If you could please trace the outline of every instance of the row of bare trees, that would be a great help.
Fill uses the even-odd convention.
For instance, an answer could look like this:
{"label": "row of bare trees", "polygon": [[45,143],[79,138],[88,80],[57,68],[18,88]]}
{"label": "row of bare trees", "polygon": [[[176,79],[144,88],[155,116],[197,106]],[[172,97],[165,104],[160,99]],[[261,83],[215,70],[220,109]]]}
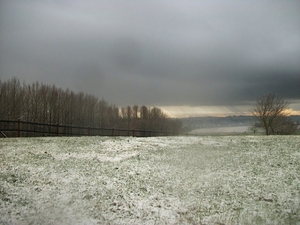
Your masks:
{"label": "row of bare trees", "polygon": [[130,129],[134,128],[144,130],[157,130],[173,132],[179,132],[181,128],[181,121],[169,118],[162,110],[156,107],[138,106],[129,106],[120,108],[112,104],[107,103],[104,99],[99,100],[96,96],[83,93],[75,93],[69,89],[63,90],[54,86],[47,85],[37,82],[30,85],[20,82],[18,78],[13,78],[7,81],[0,81],[0,120],[15,120],[19,118],[24,121],[48,123],[54,123],[83,126],[106,127],[113,127]]}

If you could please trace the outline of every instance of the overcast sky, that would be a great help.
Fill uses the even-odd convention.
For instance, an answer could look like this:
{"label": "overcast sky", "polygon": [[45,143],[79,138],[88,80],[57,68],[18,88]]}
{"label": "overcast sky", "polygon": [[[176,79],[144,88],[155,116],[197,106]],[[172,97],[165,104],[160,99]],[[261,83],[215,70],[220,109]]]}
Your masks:
{"label": "overcast sky", "polygon": [[290,101],[294,110],[300,110],[300,0],[253,0],[249,1],[209,0],[94,0],[0,0],[0,79],[5,80],[16,77],[29,84],[35,81],[70,89],[76,92],[82,91],[94,95],[118,106],[137,105],[157,106],[167,110],[174,115],[195,115],[203,113],[240,113],[248,108],[250,104],[260,96],[269,92],[273,92]]}

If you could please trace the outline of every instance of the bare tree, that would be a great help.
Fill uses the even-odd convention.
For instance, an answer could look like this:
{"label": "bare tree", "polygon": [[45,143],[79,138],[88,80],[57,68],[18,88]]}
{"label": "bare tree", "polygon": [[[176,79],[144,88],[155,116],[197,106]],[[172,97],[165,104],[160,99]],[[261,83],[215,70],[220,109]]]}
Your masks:
{"label": "bare tree", "polygon": [[274,132],[277,134],[284,135],[288,135],[296,133],[297,127],[297,126],[290,118],[286,116],[278,117],[274,124]]}
{"label": "bare tree", "polygon": [[289,104],[289,102],[284,100],[273,93],[270,93],[263,96],[259,99],[258,99],[254,105],[254,107],[252,113],[257,120],[264,129],[266,134],[267,135],[280,133],[280,130],[286,125],[285,121],[289,114],[287,110],[287,108]]}
{"label": "bare tree", "polygon": [[142,107],[141,105],[140,111],[140,115],[141,119],[145,120],[149,119],[150,109],[147,109],[149,108],[143,105]]}
{"label": "bare tree", "polygon": [[95,124],[100,127],[107,127],[108,125],[108,107],[109,107],[107,102],[103,99],[99,101],[98,102],[96,108],[96,114],[98,122]]}
{"label": "bare tree", "polygon": [[134,105],[132,108],[133,113],[133,117],[134,119],[138,119],[139,115],[137,114],[139,114],[138,109],[139,109],[138,105]]}

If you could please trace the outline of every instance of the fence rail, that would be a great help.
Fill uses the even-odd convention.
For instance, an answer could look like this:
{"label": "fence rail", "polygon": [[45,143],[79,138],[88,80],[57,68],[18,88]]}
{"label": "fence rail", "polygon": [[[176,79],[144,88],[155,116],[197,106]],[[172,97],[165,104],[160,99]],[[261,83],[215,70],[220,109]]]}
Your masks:
{"label": "fence rail", "polygon": [[58,123],[54,124],[39,123],[33,122],[22,121],[19,119],[17,120],[0,120],[0,132],[3,137],[26,137],[49,136],[129,136],[140,137],[163,136],[167,136],[176,135],[176,133],[172,132],[152,130],[128,129],[114,128],[104,128],[87,126],[83,126],[63,125]]}

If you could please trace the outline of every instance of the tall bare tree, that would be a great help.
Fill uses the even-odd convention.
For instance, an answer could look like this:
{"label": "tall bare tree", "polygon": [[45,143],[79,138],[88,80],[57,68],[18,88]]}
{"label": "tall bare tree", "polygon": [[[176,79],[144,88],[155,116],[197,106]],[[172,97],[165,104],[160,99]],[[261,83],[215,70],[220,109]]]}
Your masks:
{"label": "tall bare tree", "polygon": [[279,97],[275,94],[274,93],[270,93],[263,96],[259,99],[258,99],[254,105],[252,113],[256,119],[257,119],[260,124],[264,128],[266,135],[274,134],[278,134],[284,126],[282,125],[284,124],[286,125],[287,118],[289,114],[288,111],[289,102]]}
{"label": "tall bare tree", "polygon": [[138,109],[139,109],[138,105],[134,105],[132,108],[133,113],[132,111],[133,117],[134,119],[138,119],[139,115],[138,115],[139,113]]}

